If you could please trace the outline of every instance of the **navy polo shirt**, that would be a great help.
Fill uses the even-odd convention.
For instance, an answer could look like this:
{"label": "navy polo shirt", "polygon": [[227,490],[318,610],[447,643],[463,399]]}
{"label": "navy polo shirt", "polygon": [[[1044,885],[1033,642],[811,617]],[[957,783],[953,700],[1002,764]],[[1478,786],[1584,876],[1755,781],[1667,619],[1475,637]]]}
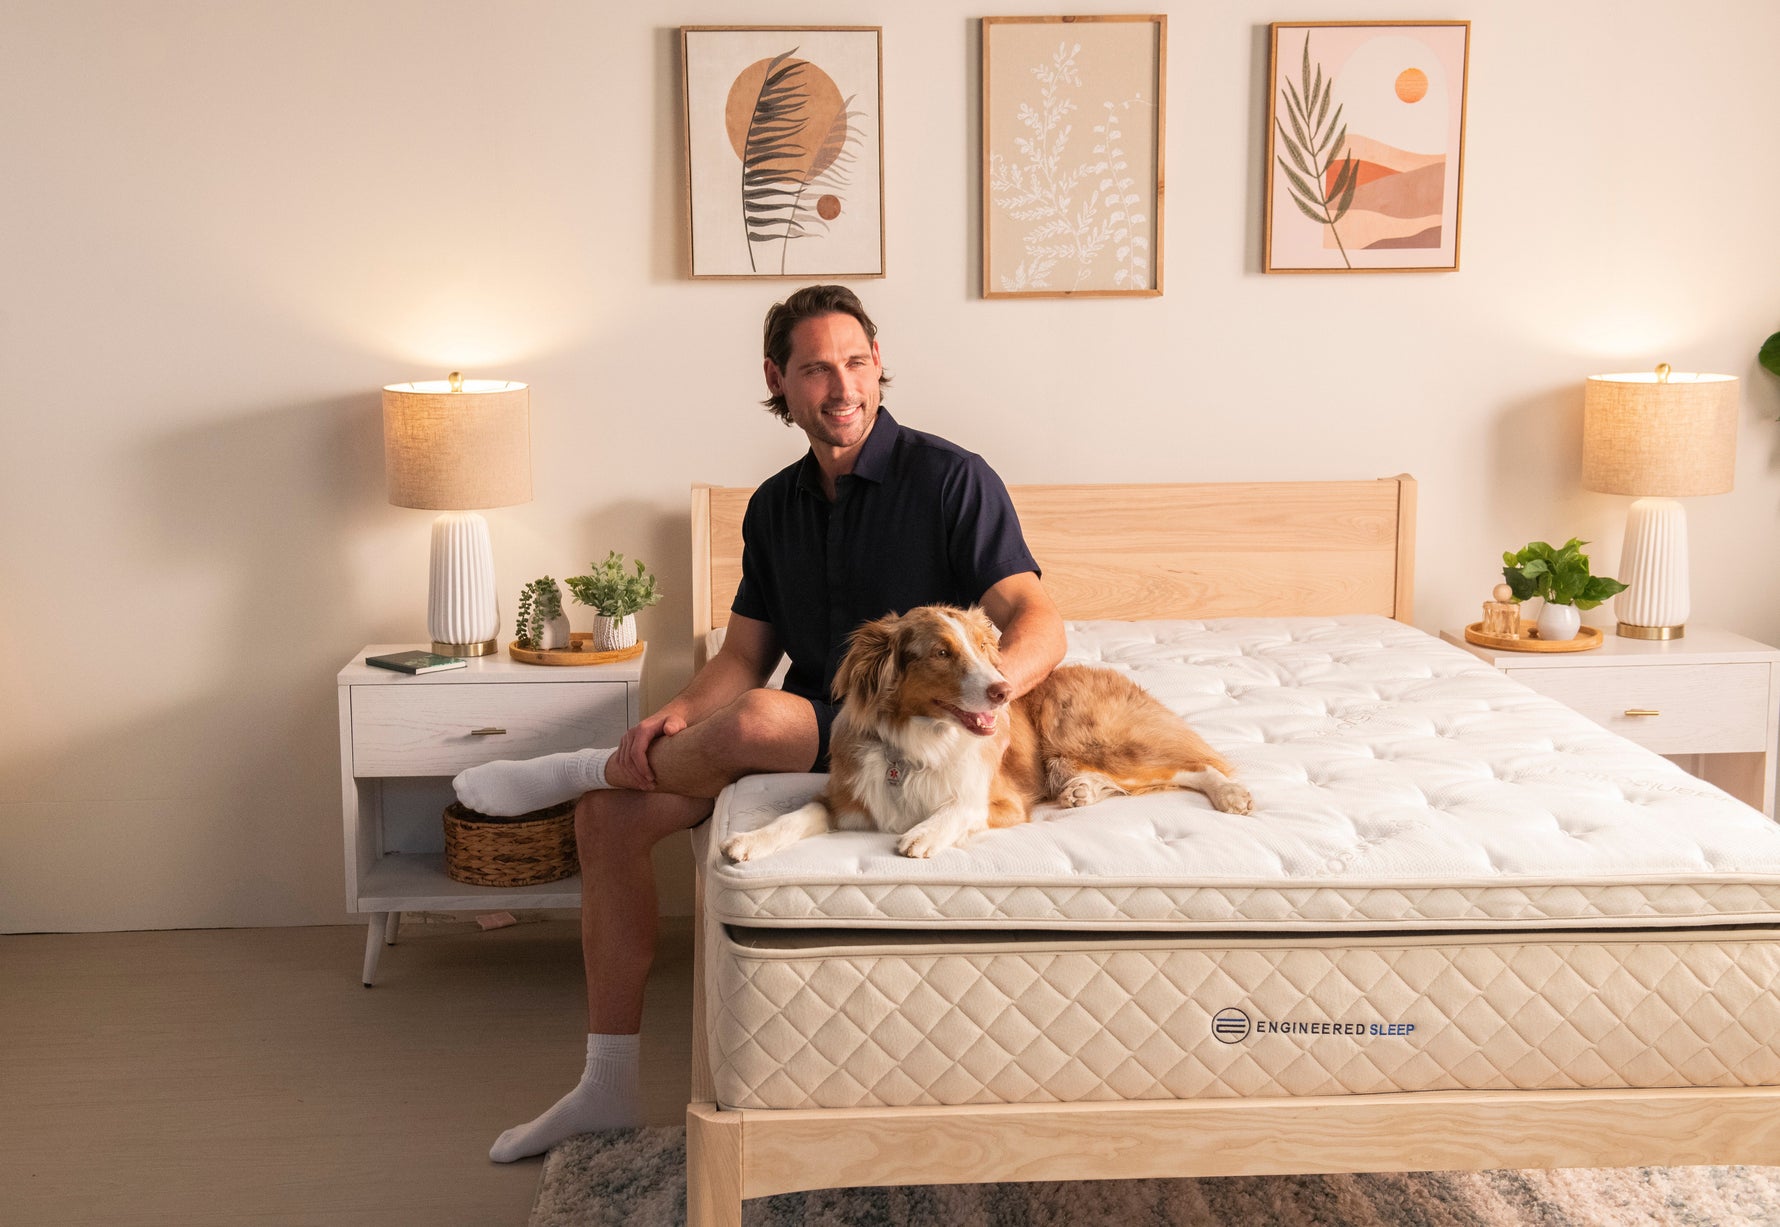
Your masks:
{"label": "navy polo shirt", "polygon": [[732,608],[735,613],[771,624],[791,661],[784,689],[808,698],[826,700],[850,632],[864,622],[931,602],[970,606],[998,581],[1021,572],[1038,573],[1004,484],[982,458],[933,435],[902,427],[881,407],[850,475],[838,478],[834,503],[826,500],[813,451],[757,487],[743,521],[743,574]]}

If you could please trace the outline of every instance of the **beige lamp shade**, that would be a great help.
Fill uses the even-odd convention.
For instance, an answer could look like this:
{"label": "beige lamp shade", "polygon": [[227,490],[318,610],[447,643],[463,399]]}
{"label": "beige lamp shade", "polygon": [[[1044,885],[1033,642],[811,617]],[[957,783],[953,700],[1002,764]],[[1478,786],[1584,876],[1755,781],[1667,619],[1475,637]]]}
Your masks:
{"label": "beige lamp shade", "polygon": [[470,510],[508,506],[532,500],[528,386],[521,382],[457,379],[448,380],[393,384],[383,388],[383,426],[389,503],[397,506],[437,510]]}
{"label": "beige lamp shade", "polygon": [[1589,376],[1584,404],[1583,485],[1593,491],[1642,497],[1681,498],[1725,493],[1733,489],[1738,403],[1737,379],[1726,375],[1670,373],[1665,366],[1654,372]]}

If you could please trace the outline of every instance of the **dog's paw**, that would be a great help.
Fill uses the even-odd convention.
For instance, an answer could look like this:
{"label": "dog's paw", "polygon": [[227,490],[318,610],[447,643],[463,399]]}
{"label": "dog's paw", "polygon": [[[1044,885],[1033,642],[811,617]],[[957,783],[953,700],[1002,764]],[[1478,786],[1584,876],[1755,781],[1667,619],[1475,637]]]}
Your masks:
{"label": "dog's paw", "polygon": [[1222,812],[1240,815],[1247,815],[1253,812],[1253,796],[1242,784],[1227,782],[1215,787],[1208,794],[1215,808]]}
{"label": "dog's paw", "polygon": [[1122,791],[1108,780],[1085,775],[1078,775],[1066,781],[1060,790],[1056,799],[1059,806],[1066,808],[1081,807],[1094,804],[1108,796]]}
{"label": "dog's paw", "polygon": [[954,840],[947,835],[930,829],[929,824],[922,824],[905,833],[897,842],[897,851],[901,855],[913,858],[930,858],[954,844]]}
{"label": "dog's paw", "polygon": [[731,837],[721,845],[721,852],[730,861],[739,863],[754,859],[773,850],[762,846],[764,841],[758,838],[761,832],[748,832]]}

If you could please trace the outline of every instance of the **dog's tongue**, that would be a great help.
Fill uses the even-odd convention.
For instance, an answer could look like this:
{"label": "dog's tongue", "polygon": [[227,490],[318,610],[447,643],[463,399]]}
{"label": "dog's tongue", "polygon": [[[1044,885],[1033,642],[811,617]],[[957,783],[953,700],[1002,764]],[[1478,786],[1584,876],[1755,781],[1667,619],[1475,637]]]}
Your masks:
{"label": "dog's tongue", "polygon": [[981,712],[968,712],[954,709],[966,729],[977,735],[986,736],[993,734],[996,726],[996,715],[995,711]]}

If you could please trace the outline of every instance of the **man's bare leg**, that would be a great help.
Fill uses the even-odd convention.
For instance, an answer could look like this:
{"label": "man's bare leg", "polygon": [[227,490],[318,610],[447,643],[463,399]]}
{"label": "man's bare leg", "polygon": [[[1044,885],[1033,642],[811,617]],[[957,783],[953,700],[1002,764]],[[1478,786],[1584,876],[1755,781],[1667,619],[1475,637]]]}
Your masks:
{"label": "man's bare leg", "polygon": [[500,1163],[537,1154],[576,1133],[640,1124],[636,1052],[646,980],[658,937],[658,908],[651,855],[653,846],[669,834],[696,825],[711,813],[715,793],[738,777],[758,771],[806,771],[816,756],[818,734],[813,711],[805,701],[773,691],[753,691],[703,722],[652,743],[648,758],[658,786],[647,792],[621,787],[587,793],[576,807],[576,830],[582,874],[582,940],[588,1002],[588,1061],[579,1085],[538,1119],[504,1132],[489,1151]]}

